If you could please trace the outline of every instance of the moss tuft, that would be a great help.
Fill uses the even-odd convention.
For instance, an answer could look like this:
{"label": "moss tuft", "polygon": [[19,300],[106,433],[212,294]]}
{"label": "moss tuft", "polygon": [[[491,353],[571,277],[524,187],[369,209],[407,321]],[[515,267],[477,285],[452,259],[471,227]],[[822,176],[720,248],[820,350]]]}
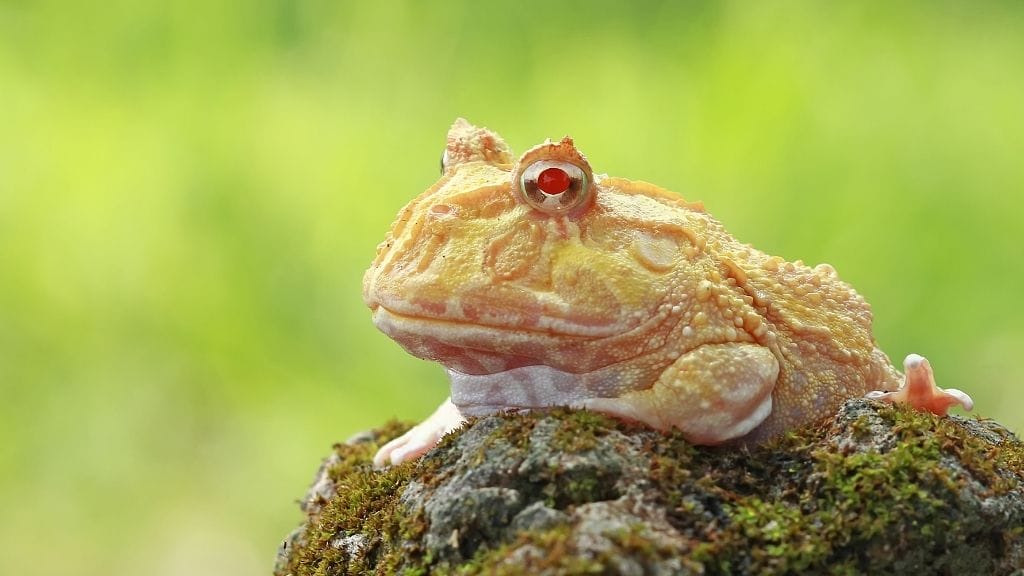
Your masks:
{"label": "moss tuft", "polygon": [[[401,542],[415,541],[423,534],[425,523],[421,512],[409,514],[399,503],[400,495],[412,476],[423,473],[424,463],[410,463],[380,471],[372,469],[372,458],[381,445],[405,432],[411,426],[398,422],[391,422],[374,432],[372,440],[336,445],[325,471],[327,477],[334,483],[335,493],[311,518],[299,543],[291,552],[288,563],[277,570],[279,574],[302,576],[373,573],[390,574],[400,558],[395,547]],[[413,547],[404,549],[404,554],[422,555],[422,551]]]}
{"label": "moss tuft", "polygon": [[473,558],[457,568],[446,567],[435,573],[441,575],[474,576],[478,575],[497,576],[518,576],[530,572],[546,574],[604,574],[604,566],[597,559],[580,557],[574,543],[572,530],[564,525],[556,528],[534,532],[520,532],[513,541],[493,549],[483,549]]}

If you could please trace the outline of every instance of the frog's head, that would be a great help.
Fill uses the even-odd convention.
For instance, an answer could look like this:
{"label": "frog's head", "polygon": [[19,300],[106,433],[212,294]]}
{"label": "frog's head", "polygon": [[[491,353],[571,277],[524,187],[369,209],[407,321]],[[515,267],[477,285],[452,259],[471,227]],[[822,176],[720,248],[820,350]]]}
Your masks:
{"label": "frog's head", "polygon": [[[363,295],[378,327],[416,356],[440,361],[450,369],[466,374],[489,374],[540,363],[567,372],[582,373],[652,351],[652,336],[665,328],[681,289],[676,272],[702,249],[703,208],[649,184],[593,174],[590,165],[569,138],[537,145],[514,162],[510,150],[497,134],[459,119],[449,130],[441,180],[402,209],[365,276]],[[682,222],[680,214],[693,216],[701,222]]]}

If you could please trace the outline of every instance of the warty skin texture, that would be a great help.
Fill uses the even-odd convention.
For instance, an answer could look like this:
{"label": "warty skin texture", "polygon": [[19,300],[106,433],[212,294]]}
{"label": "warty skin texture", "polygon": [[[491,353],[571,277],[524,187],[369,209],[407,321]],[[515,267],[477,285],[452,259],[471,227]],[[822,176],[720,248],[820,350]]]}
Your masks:
{"label": "warty skin texture", "polygon": [[[828,265],[812,267],[770,256],[734,239],[702,206],[648,183],[594,174],[570,138],[535,146],[513,163],[511,151],[497,134],[459,119],[448,134],[442,179],[402,209],[365,276],[363,295],[377,326],[412,354],[444,364],[452,380],[452,396],[427,421],[381,450],[377,464],[394,463],[420,455],[468,415],[553,406],[583,407],[642,422],[660,429],[678,428],[694,443],[759,442],[832,414],[843,400],[875,391],[892,400],[903,379],[872,339],[870,305]],[[537,162],[567,163],[583,174],[579,190],[531,203],[522,175]]]}

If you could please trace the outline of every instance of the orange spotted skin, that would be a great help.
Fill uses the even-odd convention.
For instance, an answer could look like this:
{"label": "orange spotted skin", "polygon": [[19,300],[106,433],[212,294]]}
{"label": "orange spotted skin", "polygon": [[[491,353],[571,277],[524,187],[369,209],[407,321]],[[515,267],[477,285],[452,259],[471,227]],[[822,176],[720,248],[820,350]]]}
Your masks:
{"label": "orange spotted skin", "polygon": [[[440,180],[402,209],[365,276],[363,295],[379,328],[416,356],[441,362],[452,376],[454,405],[464,414],[555,405],[584,406],[663,428],[677,427],[698,443],[712,444],[737,439],[756,442],[832,414],[843,400],[875,390],[896,390],[902,378],[872,339],[870,305],[828,265],[810,266],[766,254],[733,238],[701,205],[651,184],[595,174],[570,139],[545,143],[526,152],[517,162],[498,134],[460,120],[449,131],[445,170]],[[537,161],[570,163],[586,175],[579,197],[563,212],[544,211],[524,200],[522,175]]]}

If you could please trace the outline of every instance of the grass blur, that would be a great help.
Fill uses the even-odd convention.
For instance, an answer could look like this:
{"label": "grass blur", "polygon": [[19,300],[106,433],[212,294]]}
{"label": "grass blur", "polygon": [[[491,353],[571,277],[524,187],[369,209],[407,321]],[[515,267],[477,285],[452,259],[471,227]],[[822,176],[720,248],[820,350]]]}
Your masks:
{"label": "grass blur", "polygon": [[930,357],[941,385],[967,389],[979,413],[1024,431],[1024,310],[1020,306],[1024,280],[1024,11],[1018,3],[962,3],[358,2],[307,1],[142,3],[0,0],[0,533],[2,574],[224,575],[268,573],[277,542],[300,520],[295,504],[331,443],[394,416],[419,419],[445,396],[446,384],[440,368],[411,358],[375,330],[360,299],[361,275],[398,208],[435,180],[445,130],[457,115],[497,129],[518,152],[546,138],[572,134],[598,172],[652,181],[704,203],[739,238],[785,258],[830,263],[873,303],[880,345],[898,362],[910,351]]}

